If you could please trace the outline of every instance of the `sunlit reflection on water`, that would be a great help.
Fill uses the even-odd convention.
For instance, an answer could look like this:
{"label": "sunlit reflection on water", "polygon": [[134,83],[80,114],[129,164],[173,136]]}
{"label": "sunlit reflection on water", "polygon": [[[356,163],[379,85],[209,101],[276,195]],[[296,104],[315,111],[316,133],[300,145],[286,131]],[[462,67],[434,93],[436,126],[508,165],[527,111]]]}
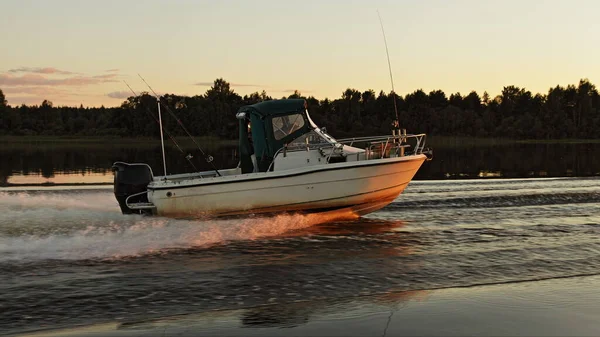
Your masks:
{"label": "sunlit reflection on water", "polygon": [[29,175],[18,174],[9,176],[7,180],[7,185],[50,185],[55,184],[55,185],[78,184],[105,184],[113,182],[113,175],[111,171],[105,172],[70,173],[56,172],[53,176],[49,177],[39,174],[27,174]]}

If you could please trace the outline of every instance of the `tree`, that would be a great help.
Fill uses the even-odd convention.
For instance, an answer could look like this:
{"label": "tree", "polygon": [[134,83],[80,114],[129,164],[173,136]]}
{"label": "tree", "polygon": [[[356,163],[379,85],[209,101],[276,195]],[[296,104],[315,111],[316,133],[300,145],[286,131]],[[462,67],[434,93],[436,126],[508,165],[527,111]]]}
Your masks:
{"label": "tree", "polygon": [[[287,97],[305,99],[312,118],[318,125],[326,127],[331,134],[340,137],[389,133],[395,118],[394,102],[396,102],[401,127],[411,132],[425,132],[432,135],[495,137],[510,137],[543,139],[573,137],[600,138],[600,93],[588,79],[581,79],[577,85],[556,86],[543,93],[534,95],[528,90],[514,86],[506,86],[493,100],[486,91],[481,97],[474,90],[465,96],[455,92],[448,97],[442,90],[434,90],[427,93],[420,89],[402,96],[393,92],[347,89],[335,100],[308,97],[297,91]],[[0,134],[25,135],[101,135],[158,137],[157,108],[156,98],[146,93],[126,99],[120,106],[111,108],[101,107],[97,108],[54,106],[50,100],[43,100],[40,105],[9,106],[4,95],[0,89]],[[242,97],[233,91],[230,84],[219,77],[205,93],[189,97],[172,94],[163,95],[160,100],[176,115],[177,120],[163,109],[163,126],[173,135],[180,136],[185,134],[179,124],[180,120],[193,135],[211,135],[227,138],[237,138],[237,121],[234,116],[240,107],[272,99],[264,90],[246,95]]]}
{"label": "tree", "polygon": [[237,128],[236,120],[231,118],[242,105],[242,97],[238,95],[230,88],[230,84],[223,79],[221,78],[215,80],[213,85],[204,95],[208,101],[206,113],[205,115],[206,119],[204,122],[208,122],[214,126],[211,130],[211,134],[222,137],[230,138],[235,137]]}
{"label": "tree", "polygon": [[8,105],[4,94],[2,90],[0,88],[0,107],[6,107]]}
{"label": "tree", "polygon": [[7,104],[4,94],[0,88],[0,134],[2,134],[6,132],[2,130],[9,130],[9,118]]}
{"label": "tree", "polygon": [[577,88],[577,96],[574,109],[575,116],[574,117],[574,123],[578,131],[578,137],[588,137],[592,136],[593,132],[596,131],[593,127],[596,116],[597,109],[594,108],[593,99],[598,93],[595,86],[590,83],[588,79],[581,79]]}
{"label": "tree", "polygon": [[463,105],[463,99],[462,95],[458,92],[450,95],[449,102],[449,104],[454,106],[455,107],[461,108]]}
{"label": "tree", "polygon": [[434,90],[436,91],[431,91],[429,94],[429,100],[431,107],[435,109],[436,110],[440,110],[444,108],[448,105],[448,100],[445,94],[442,90]]}
{"label": "tree", "polygon": [[292,94],[287,97],[287,99],[299,99],[304,98],[304,97],[300,91],[298,90],[294,90]]}
{"label": "tree", "polygon": [[[482,100],[479,96],[476,91],[471,91],[468,95],[464,97],[463,102],[464,106],[463,108],[471,110],[477,113],[481,113],[481,106]],[[485,92],[484,95],[486,94]]]}
{"label": "tree", "polygon": [[482,98],[482,103],[487,106],[488,105],[490,101],[490,97],[487,91],[484,91]]}

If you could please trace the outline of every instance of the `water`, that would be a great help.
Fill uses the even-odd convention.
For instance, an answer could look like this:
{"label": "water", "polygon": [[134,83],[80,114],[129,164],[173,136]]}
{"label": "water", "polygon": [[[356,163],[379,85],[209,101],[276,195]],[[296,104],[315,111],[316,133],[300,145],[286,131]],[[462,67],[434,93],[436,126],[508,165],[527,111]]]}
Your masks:
{"label": "water", "polygon": [[[525,143],[478,143],[474,140],[452,142],[434,139],[429,142],[434,150],[434,160],[425,164],[416,175],[416,180],[483,178],[493,177],[501,178],[574,177],[600,176],[600,157],[594,154],[600,153],[600,143],[529,144]],[[126,140],[116,140],[105,143],[82,143],[76,140],[72,142],[52,143],[9,143],[0,145],[0,186],[42,184],[110,183],[112,179],[111,164],[116,161],[149,163],[156,175],[163,175],[162,160],[159,143],[130,143]],[[211,166],[205,162],[197,149],[191,148],[184,148],[186,154],[190,154],[194,157],[191,164],[175,147],[169,146],[166,151],[168,173],[195,172],[194,166],[199,170],[210,170]],[[214,157],[214,165],[218,168],[234,168],[239,162],[236,145],[218,143],[203,144],[206,151]]]}
{"label": "water", "polygon": [[365,305],[387,297],[417,296],[430,290],[600,275],[600,177],[580,178],[429,180],[412,182],[404,193],[388,207],[360,219],[339,221],[318,216],[284,215],[273,218],[252,218],[232,220],[177,220],[120,214],[110,186],[81,188],[67,187],[37,191],[20,188],[4,189],[0,194],[0,332],[6,334],[42,328],[72,327],[83,324],[145,320],[167,316],[264,307],[261,314],[243,318],[241,326],[266,326],[283,327],[307,324],[311,312],[340,301],[359,300]]}

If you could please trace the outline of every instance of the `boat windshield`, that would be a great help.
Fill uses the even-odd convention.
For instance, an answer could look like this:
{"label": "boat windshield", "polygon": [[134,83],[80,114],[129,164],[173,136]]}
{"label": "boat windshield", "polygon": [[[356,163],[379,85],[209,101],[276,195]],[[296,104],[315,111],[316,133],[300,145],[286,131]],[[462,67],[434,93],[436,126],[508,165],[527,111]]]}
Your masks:
{"label": "boat windshield", "polygon": [[274,117],[272,120],[273,132],[276,140],[280,140],[289,135],[293,133],[297,130],[302,128],[305,123],[302,114],[297,113],[279,117]]}
{"label": "boat windshield", "polygon": [[293,140],[292,142],[288,143],[288,149],[300,148],[304,148],[307,144],[312,145],[333,145],[337,143],[335,139],[329,135],[324,130],[320,128],[316,128],[305,134]]}
{"label": "boat windshield", "polygon": [[306,115],[311,126],[312,130],[305,134],[296,138],[288,144],[288,149],[301,148],[306,147],[306,144],[313,145],[332,145],[338,142],[330,135],[326,132],[325,128],[319,128],[310,117],[307,110]]}
{"label": "boat windshield", "polygon": [[318,133],[311,129],[311,131],[295,139],[288,144],[288,149],[301,148],[306,147],[307,142],[309,145],[326,144],[330,143]]}

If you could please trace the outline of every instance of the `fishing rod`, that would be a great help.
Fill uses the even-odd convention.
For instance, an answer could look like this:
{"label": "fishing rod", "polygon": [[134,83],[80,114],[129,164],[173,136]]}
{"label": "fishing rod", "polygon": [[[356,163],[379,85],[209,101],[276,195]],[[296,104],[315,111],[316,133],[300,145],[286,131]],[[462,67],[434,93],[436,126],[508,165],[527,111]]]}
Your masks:
{"label": "fishing rod", "polygon": [[211,165],[212,169],[216,172],[218,176],[221,176],[220,172],[217,169],[212,162],[214,158],[212,156],[208,155],[204,152],[200,146],[186,128],[181,121],[171,110],[167,105],[161,102],[160,97],[145,80],[138,72],[138,75],[141,79],[148,87],[156,97],[159,105],[159,112],[161,103],[167,110],[170,114],[178,123],[186,133],[191,139],[200,151],[204,157],[205,161]]}
{"label": "fishing rod", "polygon": [[[379,20],[384,41],[386,52],[389,72],[392,90],[394,108],[396,119],[393,127],[399,128],[399,117],[397,107],[396,99],[396,95],[394,85],[393,77],[387,41],[381,16],[377,8],[377,13]],[[382,337],[386,337],[387,333],[391,319],[394,313],[394,310],[392,310],[388,318]],[[402,139],[400,136],[400,144],[402,143]],[[395,132],[392,133],[395,135]],[[399,131],[400,134],[400,130]]]}
{"label": "fishing rod", "polygon": [[377,12],[381,28],[385,46],[388,64],[389,72],[391,83],[393,99],[394,109],[396,117],[395,126],[395,127],[399,128],[399,117],[397,107],[396,99],[396,95],[395,91],[391,65],[388,47],[387,41],[381,16],[378,9],[377,8]]}
{"label": "fishing rod", "polygon": [[[180,152],[185,154],[185,152],[179,145],[175,139],[169,132],[166,128],[162,127],[164,131],[174,144]],[[160,122],[147,106],[144,106],[145,110],[154,120],[156,122],[160,125],[161,124]],[[197,168],[191,160],[194,157],[190,154],[187,154],[185,157],[192,166],[196,172],[197,171],[199,170]],[[133,94],[133,95],[137,97],[138,95],[125,80],[123,80],[123,81],[129,89]]]}

